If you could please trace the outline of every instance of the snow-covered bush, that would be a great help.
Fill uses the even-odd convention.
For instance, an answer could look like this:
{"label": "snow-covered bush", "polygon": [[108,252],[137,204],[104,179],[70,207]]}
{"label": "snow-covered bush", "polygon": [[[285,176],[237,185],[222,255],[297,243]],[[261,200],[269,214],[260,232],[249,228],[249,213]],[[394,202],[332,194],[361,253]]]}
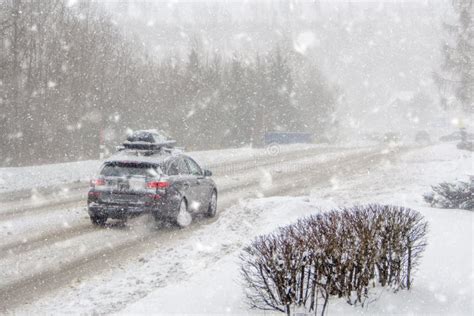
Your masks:
{"label": "snow-covered bush", "polygon": [[249,303],[252,308],[281,311],[289,315],[295,311],[299,311],[324,314],[330,297],[345,298],[350,305],[363,304],[368,297],[370,288],[377,285],[389,287],[395,290],[410,288],[412,280],[412,273],[426,245],[426,234],[427,224],[419,213],[413,210],[401,207],[377,205],[368,205],[335,210],[301,219],[297,223],[280,228],[276,232],[256,238],[241,254],[241,271]]}
{"label": "snow-covered bush", "polygon": [[270,309],[288,313],[291,306],[297,304],[304,295],[299,285],[304,283],[306,277],[305,268],[308,264],[308,256],[303,249],[303,245],[298,243],[293,227],[285,227],[272,234],[258,237],[249,248],[247,247],[241,257],[244,264],[242,267],[242,273],[249,287],[248,298],[252,308],[264,309]]}
{"label": "snow-covered bush", "polygon": [[473,150],[474,152],[474,142],[470,141],[462,141],[457,144],[457,148],[461,150],[467,150],[472,152]]}
{"label": "snow-covered bush", "polygon": [[426,202],[430,203],[430,205],[434,207],[445,208],[454,208],[459,209],[474,210],[474,199],[473,180],[470,183],[462,181],[458,181],[453,183],[444,182],[432,187],[433,192],[431,192],[424,194],[424,198]]}

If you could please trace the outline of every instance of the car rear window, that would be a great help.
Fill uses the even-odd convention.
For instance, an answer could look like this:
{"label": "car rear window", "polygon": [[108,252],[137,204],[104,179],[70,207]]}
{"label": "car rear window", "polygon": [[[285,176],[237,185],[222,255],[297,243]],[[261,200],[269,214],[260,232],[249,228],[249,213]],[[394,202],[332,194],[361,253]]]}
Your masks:
{"label": "car rear window", "polygon": [[105,177],[129,177],[134,176],[155,177],[161,174],[161,170],[158,165],[139,163],[110,163],[105,165],[102,169],[100,174]]}

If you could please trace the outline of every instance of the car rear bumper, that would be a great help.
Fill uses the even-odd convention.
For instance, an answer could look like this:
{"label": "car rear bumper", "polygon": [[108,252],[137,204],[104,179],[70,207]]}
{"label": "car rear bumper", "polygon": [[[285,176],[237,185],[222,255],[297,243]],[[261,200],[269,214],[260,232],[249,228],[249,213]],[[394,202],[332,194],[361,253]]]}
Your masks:
{"label": "car rear bumper", "polygon": [[114,218],[122,218],[141,215],[141,214],[148,213],[152,211],[152,207],[144,206],[136,206],[118,205],[96,204],[90,204],[88,208],[89,215],[96,216]]}
{"label": "car rear bumper", "polygon": [[133,205],[115,205],[100,203],[92,203],[88,205],[88,211],[89,215],[94,216],[106,217],[111,218],[120,219],[137,216],[148,213],[160,217],[166,218],[175,216],[175,210],[170,205],[162,204],[158,204],[150,206],[140,205],[141,206]]}

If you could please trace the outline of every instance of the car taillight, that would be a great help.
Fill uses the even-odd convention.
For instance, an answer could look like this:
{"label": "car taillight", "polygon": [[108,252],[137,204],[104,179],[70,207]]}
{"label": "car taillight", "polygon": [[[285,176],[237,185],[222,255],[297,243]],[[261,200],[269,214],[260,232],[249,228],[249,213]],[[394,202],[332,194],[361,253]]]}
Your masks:
{"label": "car taillight", "polygon": [[147,182],[147,188],[156,189],[163,189],[169,187],[169,182],[161,181],[154,181],[150,182]]}
{"label": "car taillight", "polygon": [[90,183],[92,187],[98,186],[102,186],[105,185],[105,180],[101,178],[97,179],[95,179],[91,180],[91,183]]}
{"label": "car taillight", "polygon": [[89,197],[94,198],[98,198],[100,196],[100,192],[94,191],[92,191],[88,193]]}

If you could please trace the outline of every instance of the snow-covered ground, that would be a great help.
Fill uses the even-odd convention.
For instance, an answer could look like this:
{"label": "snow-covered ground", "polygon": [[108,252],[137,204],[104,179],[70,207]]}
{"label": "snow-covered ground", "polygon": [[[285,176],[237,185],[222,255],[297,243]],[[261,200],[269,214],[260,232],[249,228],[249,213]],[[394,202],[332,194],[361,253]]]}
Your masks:
{"label": "snow-covered ground", "polygon": [[297,197],[286,196],[245,200],[221,213],[216,221],[174,234],[172,242],[161,248],[158,243],[155,250],[139,256],[134,260],[112,267],[105,272],[90,278],[75,280],[59,292],[48,295],[29,305],[20,306],[15,312],[22,313],[79,313],[164,314],[177,313],[210,314],[246,314],[259,312],[248,309],[239,280],[238,256],[242,248],[257,235],[270,232],[279,226],[288,224],[302,216],[340,206],[358,203],[376,202],[403,205],[419,210],[426,218],[430,224],[429,245],[416,275],[413,290],[395,293],[383,291],[374,294],[377,300],[364,309],[351,307],[341,300],[330,301],[329,314],[420,314],[473,315],[473,212],[458,210],[431,209],[423,200],[421,194],[429,190],[430,186],[444,180],[463,179],[473,173],[472,154],[457,150],[453,144],[440,144],[405,153],[400,160],[386,161],[383,166],[375,167],[348,178],[334,178],[313,188],[310,194]]}

